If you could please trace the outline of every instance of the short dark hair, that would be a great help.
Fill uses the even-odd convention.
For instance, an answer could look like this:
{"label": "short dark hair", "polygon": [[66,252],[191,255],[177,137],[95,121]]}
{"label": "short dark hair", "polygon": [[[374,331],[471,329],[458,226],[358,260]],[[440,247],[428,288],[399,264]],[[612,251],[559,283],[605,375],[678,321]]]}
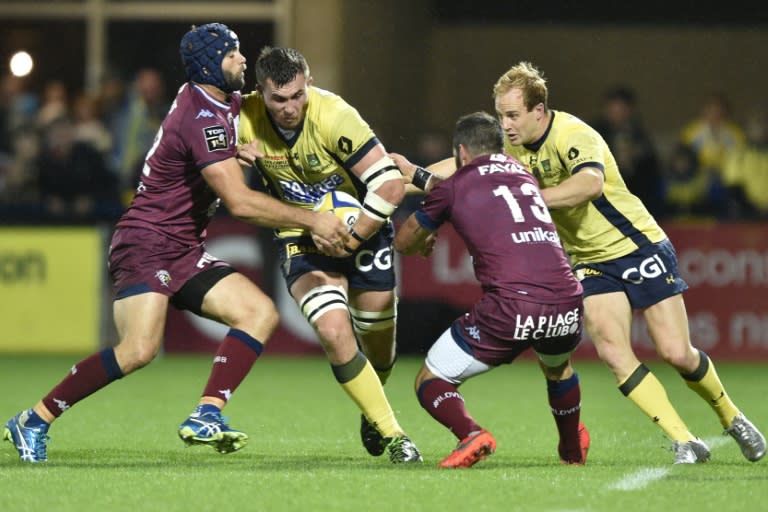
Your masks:
{"label": "short dark hair", "polygon": [[282,86],[294,80],[299,73],[303,73],[306,78],[310,78],[310,70],[306,60],[302,54],[296,50],[291,48],[287,48],[271,47],[267,46],[262,49],[255,63],[255,71],[257,84],[263,87],[268,79],[273,81],[275,85]]}
{"label": "short dark hair", "polygon": [[455,126],[453,138],[453,148],[457,152],[459,145],[463,145],[468,152],[474,157],[483,155],[503,152],[504,142],[504,135],[503,130],[498,119],[485,112],[480,111],[463,116],[459,118]]}

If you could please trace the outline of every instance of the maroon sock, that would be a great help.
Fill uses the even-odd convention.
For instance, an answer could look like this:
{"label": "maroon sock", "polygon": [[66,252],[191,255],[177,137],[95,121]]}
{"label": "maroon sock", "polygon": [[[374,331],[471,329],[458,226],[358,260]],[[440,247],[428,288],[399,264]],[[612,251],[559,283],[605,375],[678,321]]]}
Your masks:
{"label": "maroon sock", "polygon": [[431,379],[422,383],[417,392],[417,396],[421,405],[432,417],[450,430],[460,440],[466,437],[469,433],[482,429],[466,411],[464,399],[456,386],[446,381],[439,379]]}
{"label": "maroon sock", "polygon": [[565,454],[575,454],[576,459],[580,458],[580,448],[578,430],[578,426],[580,419],[581,396],[578,375],[574,373],[571,378],[561,381],[555,381],[547,380],[547,387],[549,404],[559,433],[560,441],[559,449],[561,457]]}
{"label": "maroon sock", "polygon": [[244,379],[263,350],[263,344],[244,332],[236,329],[230,329],[216,354],[210,376],[202,396],[220,398],[227,402],[238,386]]}
{"label": "maroon sock", "polygon": [[98,353],[94,354],[74,365],[67,376],[43,398],[42,402],[53,416],[57,417],[76,403],[123,376],[116,359],[112,348],[107,348]]}

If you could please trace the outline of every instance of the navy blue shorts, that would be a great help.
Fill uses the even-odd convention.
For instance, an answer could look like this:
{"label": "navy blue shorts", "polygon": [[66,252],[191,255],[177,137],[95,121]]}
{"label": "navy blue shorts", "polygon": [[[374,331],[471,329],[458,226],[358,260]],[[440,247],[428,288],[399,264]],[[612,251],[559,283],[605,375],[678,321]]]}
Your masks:
{"label": "navy blue shorts", "polygon": [[574,270],[584,289],[584,297],[611,292],[622,292],[626,294],[632,307],[636,309],[646,308],[667,298],[682,293],[689,287],[680,275],[677,262],[677,256],[673,246],[669,240],[664,240],[655,244],[646,245],[623,257],[603,263],[587,263],[575,265]]}
{"label": "navy blue shorts", "polygon": [[386,291],[394,289],[395,281],[392,244],[394,237],[394,229],[389,222],[358,249],[352,256],[345,258],[337,258],[324,255],[318,251],[310,237],[277,238],[281,270],[289,290],[294,282],[302,275],[312,271],[336,272],[346,276],[351,289]]}

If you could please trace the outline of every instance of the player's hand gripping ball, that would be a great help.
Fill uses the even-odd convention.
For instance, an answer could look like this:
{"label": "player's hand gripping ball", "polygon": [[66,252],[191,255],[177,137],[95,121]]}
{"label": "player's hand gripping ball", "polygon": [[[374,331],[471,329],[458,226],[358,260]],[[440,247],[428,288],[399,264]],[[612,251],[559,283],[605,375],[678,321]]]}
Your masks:
{"label": "player's hand gripping ball", "polygon": [[362,206],[356,198],[346,192],[334,190],[326,193],[318,200],[313,209],[318,212],[331,212],[346,225],[351,227],[356,222],[361,210]]}

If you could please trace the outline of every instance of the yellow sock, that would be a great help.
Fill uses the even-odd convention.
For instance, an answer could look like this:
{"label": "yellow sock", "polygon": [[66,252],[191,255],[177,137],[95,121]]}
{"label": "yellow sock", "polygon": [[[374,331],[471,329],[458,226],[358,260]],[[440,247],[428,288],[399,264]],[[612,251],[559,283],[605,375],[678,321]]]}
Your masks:
{"label": "yellow sock", "polygon": [[381,382],[372,366],[362,353],[358,352],[356,356],[349,362],[342,365],[332,367],[337,380],[345,391],[359,407],[362,412],[371,423],[375,424],[384,437],[392,437],[404,434],[396,419],[389,403],[384,393]]}
{"label": "yellow sock", "polygon": [[671,440],[686,442],[695,439],[670,402],[663,386],[644,364],[640,364],[630,376],[619,385],[619,390],[633,402],[667,434]]}
{"label": "yellow sock", "polygon": [[688,387],[694,391],[708,403],[717,414],[724,428],[730,428],[733,419],[740,413],[738,409],[729,398],[719,378],[713,363],[703,351],[699,351],[700,357],[700,362],[698,368],[691,374],[681,374]]}

